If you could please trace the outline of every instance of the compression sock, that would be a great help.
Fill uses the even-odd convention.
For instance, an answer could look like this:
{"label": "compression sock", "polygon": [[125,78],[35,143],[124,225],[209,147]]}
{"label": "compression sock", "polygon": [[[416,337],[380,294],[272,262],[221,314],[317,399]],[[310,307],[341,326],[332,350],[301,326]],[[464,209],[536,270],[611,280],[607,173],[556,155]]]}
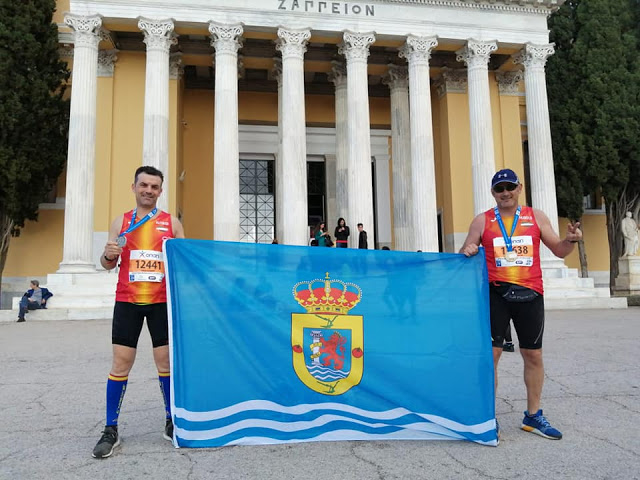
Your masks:
{"label": "compression sock", "polygon": [[162,393],[165,405],[166,416],[167,420],[171,418],[170,403],[170,372],[158,372],[158,375],[161,393]]}
{"label": "compression sock", "polygon": [[110,374],[107,381],[106,398],[106,426],[117,426],[121,406],[126,390],[128,380],[128,376],[121,377]]}

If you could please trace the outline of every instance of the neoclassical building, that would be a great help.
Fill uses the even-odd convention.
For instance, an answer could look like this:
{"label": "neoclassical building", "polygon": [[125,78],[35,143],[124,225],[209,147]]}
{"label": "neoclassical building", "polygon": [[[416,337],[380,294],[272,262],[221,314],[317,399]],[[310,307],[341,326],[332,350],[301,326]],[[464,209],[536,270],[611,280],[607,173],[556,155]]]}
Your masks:
{"label": "neoclassical building", "polygon": [[[130,188],[135,167],[153,164],[166,174],[161,206],[180,217],[190,238],[259,242],[307,245],[311,226],[324,219],[331,232],[339,217],[344,217],[354,233],[358,222],[369,232],[369,248],[457,252],[474,215],[493,205],[489,181],[497,168],[512,168],[525,180],[526,202],[545,211],[556,229],[565,227],[557,212],[544,63],[554,51],[548,37],[547,18],[564,0],[371,0],[367,1],[263,0],[57,0],[61,52],[72,68],[70,130],[67,168],[49,202],[42,205],[39,222],[28,224],[20,238],[12,240],[5,277],[95,272],[111,219],[134,206]],[[590,259],[596,270],[607,270],[605,217],[596,211],[585,219]],[[566,266],[545,249],[542,260],[547,269],[562,269]],[[46,254],[31,262],[25,254],[37,247]],[[567,265],[576,267],[575,253]]]}

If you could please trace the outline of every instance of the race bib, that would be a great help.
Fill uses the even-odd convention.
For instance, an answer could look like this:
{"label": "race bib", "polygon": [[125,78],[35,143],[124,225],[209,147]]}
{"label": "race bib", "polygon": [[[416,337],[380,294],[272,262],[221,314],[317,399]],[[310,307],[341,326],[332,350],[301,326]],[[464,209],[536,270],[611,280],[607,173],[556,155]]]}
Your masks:
{"label": "race bib", "polygon": [[130,252],[129,271],[129,282],[161,282],[164,277],[164,258],[162,252],[150,250],[133,250]]}
{"label": "race bib", "polygon": [[518,256],[511,260],[507,259],[507,250],[504,238],[500,237],[494,238],[493,245],[496,267],[529,267],[533,266],[533,241],[531,236],[514,236],[512,239],[513,252]]}

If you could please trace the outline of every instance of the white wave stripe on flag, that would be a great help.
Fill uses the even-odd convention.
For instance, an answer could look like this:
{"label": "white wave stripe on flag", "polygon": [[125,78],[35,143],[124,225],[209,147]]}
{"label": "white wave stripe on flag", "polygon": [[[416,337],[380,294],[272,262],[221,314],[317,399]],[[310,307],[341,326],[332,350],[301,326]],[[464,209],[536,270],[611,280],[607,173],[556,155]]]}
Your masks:
{"label": "white wave stripe on flag", "polygon": [[403,425],[391,425],[383,423],[372,423],[335,415],[324,415],[312,421],[294,422],[281,422],[269,420],[257,419],[245,420],[237,422],[221,428],[206,430],[186,430],[181,428],[177,429],[177,436],[186,440],[207,440],[221,437],[241,430],[258,428],[269,429],[279,432],[286,432],[290,433],[301,432],[314,428],[323,426],[335,421],[346,421],[350,423],[361,425],[372,428],[385,428],[389,427],[409,431],[431,433],[441,435],[449,438],[460,439],[465,439],[462,436],[439,425],[428,423],[415,423]]}
{"label": "white wave stripe on flag", "polygon": [[[382,441],[389,440],[445,440],[456,441],[461,439],[454,437],[444,437],[434,433],[404,430],[386,434],[373,434],[351,430],[335,430],[337,431],[327,432],[312,438],[302,439],[293,439],[281,440],[268,437],[245,437],[226,443],[225,446],[238,445],[259,445],[270,444],[301,443],[315,441],[320,442],[327,441],[378,440]],[[475,443],[490,446],[496,446],[497,442],[494,440],[490,441],[475,441]]]}
{"label": "white wave stripe on flag", "polygon": [[235,414],[257,410],[296,415],[300,415],[312,412],[326,410],[335,410],[362,416],[375,420],[392,420],[406,415],[413,414],[453,431],[477,434],[482,434],[495,428],[495,418],[475,425],[466,425],[438,416],[413,412],[401,407],[384,411],[371,411],[343,404],[332,402],[313,404],[301,404],[293,406],[285,406],[274,402],[261,400],[251,400],[232,405],[221,409],[204,412],[194,412],[178,407],[174,410],[176,416],[192,422],[205,422],[224,418]]}

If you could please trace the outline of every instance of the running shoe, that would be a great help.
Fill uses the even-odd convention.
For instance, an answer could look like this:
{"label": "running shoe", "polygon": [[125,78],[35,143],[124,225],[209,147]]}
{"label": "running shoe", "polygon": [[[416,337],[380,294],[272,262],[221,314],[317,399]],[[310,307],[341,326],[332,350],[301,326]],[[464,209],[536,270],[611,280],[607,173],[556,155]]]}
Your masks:
{"label": "running shoe", "polygon": [[94,448],[92,455],[95,458],[106,458],[112,455],[113,451],[120,443],[117,426],[105,426],[102,436]]}
{"label": "running shoe", "polygon": [[163,436],[166,440],[173,441],[173,436],[174,428],[173,424],[172,419],[167,419],[166,422],[164,431]]}
{"label": "running shoe", "polygon": [[514,346],[514,344],[510,342],[506,342],[508,343],[504,343],[503,347],[503,351],[508,352],[513,352],[515,351]]}
{"label": "running shoe", "polygon": [[550,425],[548,421],[543,415],[543,412],[540,408],[534,415],[530,415],[528,411],[524,411],[524,416],[521,427],[524,430],[528,432],[534,433],[548,439],[554,439],[558,440],[562,438],[562,433]]}

